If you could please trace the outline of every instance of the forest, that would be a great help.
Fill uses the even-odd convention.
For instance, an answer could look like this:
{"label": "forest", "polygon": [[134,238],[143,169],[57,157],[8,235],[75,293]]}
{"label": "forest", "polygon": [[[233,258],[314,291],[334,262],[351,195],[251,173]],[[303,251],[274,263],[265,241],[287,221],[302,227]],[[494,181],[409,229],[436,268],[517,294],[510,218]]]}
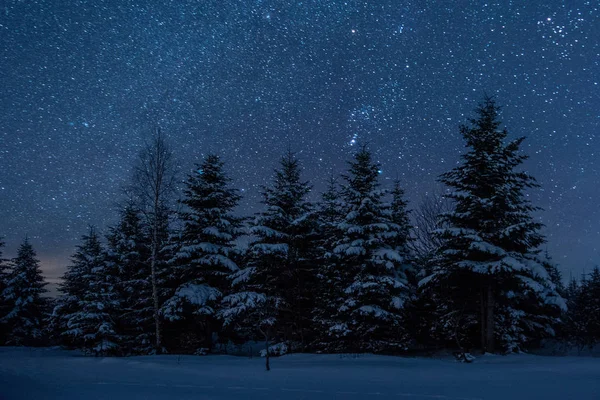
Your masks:
{"label": "forest", "polygon": [[473,351],[504,354],[535,349],[548,339],[583,349],[600,343],[600,271],[597,267],[587,276],[566,283],[550,255],[540,249],[546,240],[535,214],[542,211],[528,200],[527,192],[538,187],[535,178],[523,171],[522,138],[511,139],[499,120],[499,107],[493,98],[486,97],[460,131],[466,146],[459,165],[438,177],[447,190],[414,210],[409,210],[401,181],[396,181],[391,189],[381,188],[379,167],[368,145],[358,147],[341,177],[332,177],[317,203],[306,200],[313,187],[303,175],[302,162],[291,150],[283,154],[268,186],[263,187],[261,210],[252,216],[239,216],[235,209],[244,201],[218,155],[207,155],[187,178],[181,195],[176,197],[175,158],[167,137],[158,130],[137,158],[133,176],[120,207],[118,223],[101,233],[92,226],[82,237],[61,280],[58,298],[47,297],[40,263],[30,240],[25,237],[14,260],[3,260],[0,246],[0,343],[9,346],[61,346],[97,356],[227,353],[250,342],[264,343],[264,357],[293,353],[369,353],[399,355],[451,349],[466,357]]}

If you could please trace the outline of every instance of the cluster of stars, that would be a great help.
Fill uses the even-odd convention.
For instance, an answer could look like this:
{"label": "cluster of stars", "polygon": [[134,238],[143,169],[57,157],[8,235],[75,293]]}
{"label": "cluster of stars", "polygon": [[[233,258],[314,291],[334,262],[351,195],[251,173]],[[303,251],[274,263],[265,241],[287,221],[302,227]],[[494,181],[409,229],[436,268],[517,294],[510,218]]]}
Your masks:
{"label": "cluster of stars", "polygon": [[64,5],[48,0],[9,2],[0,16],[0,75],[5,85],[0,93],[0,235],[6,237],[10,253],[24,234],[35,236],[42,259],[66,259],[89,223],[103,228],[114,222],[116,201],[131,176],[132,162],[157,123],[171,140],[184,176],[208,151],[220,154],[244,198],[240,212],[249,213],[258,210],[261,185],[268,184],[279,155],[289,147],[298,153],[315,188],[315,197],[330,174],[340,174],[357,145],[367,143],[377,156],[384,185],[399,176],[414,207],[424,193],[437,190],[436,176],[456,164],[464,147],[457,126],[467,121],[484,92],[496,96],[503,109],[502,118],[512,137],[528,136],[523,150],[531,156],[525,168],[539,180],[543,189],[531,192],[532,200],[547,210],[539,215],[549,238],[548,249],[566,270],[579,271],[600,259],[600,213],[596,206],[600,173],[597,160],[600,143],[600,64],[600,10],[597,3],[584,0],[536,2],[446,2],[341,0],[294,2],[280,0],[234,1],[121,2],[114,0],[95,2],[77,0]]}

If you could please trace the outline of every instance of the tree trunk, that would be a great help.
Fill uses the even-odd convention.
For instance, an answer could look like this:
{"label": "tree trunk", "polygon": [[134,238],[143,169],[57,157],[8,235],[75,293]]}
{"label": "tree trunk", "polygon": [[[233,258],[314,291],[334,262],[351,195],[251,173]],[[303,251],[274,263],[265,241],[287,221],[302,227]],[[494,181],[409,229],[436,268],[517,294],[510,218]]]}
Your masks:
{"label": "tree trunk", "polygon": [[207,352],[212,352],[214,344],[213,341],[213,318],[209,315],[206,319],[206,323],[205,334],[206,338],[205,342],[207,350]]}
{"label": "tree trunk", "polygon": [[162,352],[162,347],[161,328],[159,312],[160,303],[159,302],[157,279],[156,264],[157,255],[158,251],[157,246],[158,248],[158,235],[156,226],[157,222],[155,220],[155,225],[153,228],[153,241],[152,246],[151,269],[151,277],[154,313],[155,331],[155,339],[156,353],[159,354]]}
{"label": "tree trunk", "polygon": [[175,180],[175,172],[171,150],[162,136],[159,127],[155,126],[152,142],[146,144],[139,157],[139,162],[136,168],[135,186],[137,193],[140,197],[142,209],[145,214],[147,223],[152,228],[152,244],[150,265],[155,331],[155,344],[157,353],[162,353],[162,330],[159,312],[160,306],[157,271],[158,267],[157,262],[159,255],[160,247],[159,234],[161,227],[160,220],[161,216],[168,216],[166,207],[168,200],[173,193]]}
{"label": "tree trunk", "polygon": [[487,284],[486,303],[486,334],[486,352],[492,353],[495,351],[494,340],[494,330],[495,326],[494,315],[494,306],[495,308],[493,290],[491,284]]}
{"label": "tree trunk", "polygon": [[270,371],[270,354],[269,349],[270,345],[269,340],[269,335],[267,334],[265,334],[266,352],[266,357],[265,355],[266,361],[266,371]]}
{"label": "tree trunk", "polygon": [[487,330],[486,301],[486,293],[485,291],[486,287],[484,284],[481,289],[480,296],[480,331],[481,349],[482,353],[486,352],[486,334]]}

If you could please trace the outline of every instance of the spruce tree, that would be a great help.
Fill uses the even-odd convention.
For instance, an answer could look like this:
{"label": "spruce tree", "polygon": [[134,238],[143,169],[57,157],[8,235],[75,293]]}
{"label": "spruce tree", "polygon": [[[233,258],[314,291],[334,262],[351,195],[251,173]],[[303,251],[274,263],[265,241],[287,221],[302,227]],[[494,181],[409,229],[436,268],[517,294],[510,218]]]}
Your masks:
{"label": "spruce tree", "polygon": [[565,335],[569,343],[575,344],[579,342],[581,331],[582,333],[581,320],[581,312],[579,303],[581,294],[581,286],[575,278],[571,278],[571,279],[565,290],[565,298],[567,306],[567,310],[563,312],[563,316]]}
{"label": "spruce tree", "polygon": [[343,176],[345,183],[342,192],[346,207],[346,213],[339,226],[341,237],[335,244],[333,251],[335,258],[335,266],[343,297],[337,301],[332,325],[329,331],[339,351],[356,351],[384,352],[401,350],[406,346],[404,330],[402,323],[402,308],[407,296],[407,288],[405,260],[398,251],[398,245],[408,238],[403,237],[402,227],[393,220],[390,206],[383,200],[387,192],[380,189],[378,181],[379,165],[373,161],[371,153],[364,146],[349,164],[349,173]]}
{"label": "spruce tree", "polygon": [[499,129],[498,108],[493,99],[486,97],[477,110],[477,118],[470,120],[471,126],[461,126],[461,133],[469,150],[462,156],[462,164],[441,176],[441,181],[453,190],[448,197],[454,201],[454,210],[444,215],[442,220],[448,226],[442,230],[443,245],[432,274],[422,282],[423,289],[433,296],[443,294],[440,298],[439,317],[443,325],[450,328],[446,336],[458,341],[460,336],[467,340],[458,346],[471,347],[476,343],[478,334],[483,351],[494,352],[497,345],[504,350],[515,350],[543,336],[551,336],[561,308],[564,304],[548,274],[537,258],[538,248],[545,240],[540,233],[541,224],[535,221],[531,214],[537,210],[525,197],[525,190],[538,186],[533,178],[517,169],[527,157],[518,152],[524,137],[505,143],[508,131]]}
{"label": "spruce tree", "polygon": [[120,336],[120,344],[125,353],[138,354],[148,354],[153,352],[155,340],[152,293],[150,265],[148,261],[150,257],[150,240],[144,233],[140,212],[133,202],[129,202],[121,211],[120,221],[115,227],[111,228],[108,236],[107,265],[110,270],[116,273],[117,292],[119,297],[120,307],[117,320],[117,326]]}
{"label": "spruce tree", "polygon": [[242,219],[234,215],[234,211],[240,199],[238,191],[230,186],[231,180],[223,170],[223,163],[217,155],[210,154],[206,157],[193,174],[189,175],[184,192],[185,197],[181,202],[185,210],[180,214],[183,227],[176,239],[174,256],[169,262],[176,282],[174,294],[163,304],[162,313],[170,321],[184,321],[186,331],[200,332],[200,344],[207,348],[212,346],[212,335],[220,329],[214,317],[220,303],[221,298],[229,292],[230,284],[229,276],[239,270],[236,260],[235,242],[242,233]]}
{"label": "spruce tree", "polygon": [[341,232],[339,225],[345,215],[346,208],[341,196],[339,185],[335,177],[331,176],[328,180],[326,190],[322,193],[321,198],[317,205],[317,224],[318,236],[316,240],[316,247],[318,251],[315,260],[317,266],[316,283],[314,288],[315,306],[313,310],[313,317],[314,325],[318,333],[314,339],[312,347],[320,351],[330,351],[331,342],[328,330],[334,323],[332,317],[335,313],[336,309],[335,305],[342,301],[344,295],[339,273],[337,272],[333,251],[335,244],[340,240]]}
{"label": "spruce tree", "polygon": [[591,300],[586,311],[588,316],[587,325],[587,331],[590,338],[589,343],[595,345],[600,343],[600,269],[597,265],[593,270],[588,281],[588,285],[584,290],[588,291],[588,295]]}
{"label": "spruce tree", "polygon": [[[5,259],[3,257],[3,249],[5,245],[5,243],[0,236],[0,294],[1,294],[6,286],[8,278],[8,266]],[[2,310],[0,307],[0,319],[3,315],[2,313],[1,315]]]}
{"label": "spruce tree", "polygon": [[391,227],[395,233],[391,242],[394,249],[401,257],[403,261],[399,267],[400,273],[414,278],[416,271],[413,264],[410,248],[410,244],[412,240],[411,235],[411,225],[409,217],[408,203],[405,199],[405,191],[401,186],[399,180],[395,180],[391,191],[390,216],[392,224]]}
{"label": "spruce tree", "polygon": [[59,301],[54,313],[54,318],[59,326],[64,330],[62,334],[69,338],[68,343],[83,350],[86,354],[101,355],[117,354],[119,350],[119,338],[116,328],[116,321],[120,305],[118,299],[116,271],[112,270],[106,260],[106,256],[101,244],[99,237],[94,228],[90,228],[90,232],[82,237],[82,244],[77,247],[77,251],[72,257],[72,262],[64,276],[60,290],[64,295]]}
{"label": "spruce tree", "polygon": [[311,188],[309,184],[301,180],[301,166],[293,153],[289,152],[280,160],[280,169],[276,170],[272,186],[263,188],[263,203],[267,209],[258,213],[251,225],[250,233],[256,238],[248,247],[245,268],[233,275],[234,294],[224,297],[224,308],[220,314],[227,325],[236,321],[243,326],[254,326],[267,341],[303,342],[306,326],[310,323],[312,310],[305,307],[309,286],[315,272],[307,255],[312,249],[310,243],[312,232],[309,215],[312,206],[305,199]]}
{"label": "spruce tree", "polygon": [[35,252],[27,237],[18,249],[17,257],[12,260],[12,264],[2,296],[7,303],[7,311],[2,320],[6,325],[7,331],[7,338],[6,343],[10,345],[37,345],[42,343],[43,337],[43,321],[46,315],[46,308],[47,302],[43,295],[46,291],[46,285]]}
{"label": "spruce tree", "polygon": [[568,294],[568,315],[567,324],[571,341],[576,344],[581,348],[587,347],[590,348],[600,343],[600,269],[596,266],[589,275],[588,277],[584,276],[578,285],[574,280],[569,287]]}
{"label": "spruce tree", "polygon": [[8,265],[5,259],[3,259],[3,248],[5,245],[4,241],[0,237],[0,345],[5,344],[6,327],[4,323],[2,323],[3,319],[8,312],[9,311],[8,302],[4,297],[4,290],[6,287],[8,279]]}

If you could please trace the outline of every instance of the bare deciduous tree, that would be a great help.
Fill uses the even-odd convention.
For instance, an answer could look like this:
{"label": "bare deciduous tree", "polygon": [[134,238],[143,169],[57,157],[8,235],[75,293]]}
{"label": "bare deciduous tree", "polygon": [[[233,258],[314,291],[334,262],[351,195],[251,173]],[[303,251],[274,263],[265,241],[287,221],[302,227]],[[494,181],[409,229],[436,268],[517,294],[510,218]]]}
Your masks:
{"label": "bare deciduous tree", "polygon": [[423,264],[429,260],[441,246],[441,239],[434,233],[445,226],[440,216],[444,213],[448,212],[452,210],[452,205],[451,200],[447,198],[439,191],[434,191],[423,196],[418,207],[412,214],[414,219],[413,234],[414,240],[411,242],[412,250],[419,262]]}
{"label": "bare deciduous tree", "polygon": [[175,189],[175,177],[176,167],[174,161],[173,152],[157,126],[150,141],[146,143],[139,155],[138,161],[135,167],[134,184],[134,190],[140,201],[140,208],[145,216],[146,222],[150,230],[151,240],[151,253],[150,264],[156,340],[155,344],[157,353],[160,353],[162,348],[162,334],[159,311],[160,305],[157,271],[158,267],[158,259],[161,249],[164,245],[166,224],[170,211],[170,203],[173,197]]}

